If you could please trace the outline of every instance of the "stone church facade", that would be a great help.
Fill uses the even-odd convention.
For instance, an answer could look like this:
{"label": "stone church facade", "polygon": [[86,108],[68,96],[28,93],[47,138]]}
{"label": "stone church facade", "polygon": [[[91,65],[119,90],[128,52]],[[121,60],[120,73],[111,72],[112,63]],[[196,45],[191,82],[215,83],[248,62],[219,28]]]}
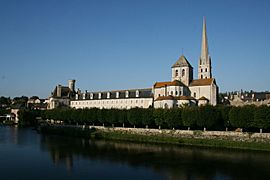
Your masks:
{"label": "stone church facade", "polygon": [[[206,23],[204,18],[203,25],[201,52],[198,65],[198,79],[194,79],[193,74],[193,68],[185,56],[181,55],[180,57],[171,68],[172,72],[171,77],[171,81],[163,82],[156,82],[151,88],[126,90],[98,92],[89,92],[85,91],[83,94],[79,89],[75,92],[74,88],[75,84],[75,80],[69,80],[69,87],[60,87],[67,93],[65,98],[61,99],[61,94],[57,92],[58,87],[53,91],[51,98],[55,104],[57,101],[61,102],[63,101],[71,107],[76,109],[81,108],[104,108],[109,109],[113,108],[122,109],[128,109],[137,107],[142,108],[147,108],[151,107],[158,108],[167,108],[180,107],[184,105],[198,105],[198,106],[207,104],[216,105],[217,103],[218,91],[218,87],[212,73],[211,58],[208,51],[208,43],[206,29]],[[58,94],[60,97],[53,97]],[[66,89],[70,87],[70,92]]]}

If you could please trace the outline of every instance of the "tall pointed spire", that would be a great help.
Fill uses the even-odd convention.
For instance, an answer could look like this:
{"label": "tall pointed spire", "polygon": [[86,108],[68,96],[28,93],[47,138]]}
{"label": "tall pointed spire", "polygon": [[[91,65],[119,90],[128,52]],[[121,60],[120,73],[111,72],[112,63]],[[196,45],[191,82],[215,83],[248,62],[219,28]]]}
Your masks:
{"label": "tall pointed spire", "polygon": [[206,25],[206,20],[204,16],[203,19],[203,26],[202,37],[201,52],[201,60],[203,61],[207,61],[208,59],[208,42],[207,38]]}
{"label": "tall pointed spire", "polygon": [[211,59],[209,55],[208,48],[208,42],[206,28],[206,20],[204,16],[203,18],[203,25],[202,36],[201,53],[199,60],[198,77],[199,79],[212,78],[212,74]]}

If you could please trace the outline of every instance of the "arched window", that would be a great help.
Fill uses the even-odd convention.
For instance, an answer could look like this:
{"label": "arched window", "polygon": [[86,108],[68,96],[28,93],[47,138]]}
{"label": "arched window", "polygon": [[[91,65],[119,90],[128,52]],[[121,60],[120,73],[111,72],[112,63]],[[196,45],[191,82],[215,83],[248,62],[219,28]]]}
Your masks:
{"label": "arched window", "polygon": [[201,69],[201,72],[203,72],[203,69]]}
{"label": "arched window", "polygon": [[171,91],[171,95],[173,95],[173,91]]}
{"label": "arched window", "polygon": [[182,72],[182,76],[185,76],[185,69],[183,69]]}
{"label": "arched window", "polygon": [[194,91],[194,98],[196,98],[196,93]]}
{"label": "arched window", "polygon": [[168,105],[169,104],[165,103],[164,108],[167,109],[168,109]]}
{"label": "arched window", "polygon": [[177,78],[178,74],[178,70],[175,70],[175,75]]}
{"label": "arched window", "polygon": [[175,95],[177,96],[178,95],[178,91],[175,91]]}
{"label": "arched window", "polygon": [[207,72],[207,68],[206,67],[205,72]]}
{"label": "arched window", "polygon": [[201,75],[201,79],[203,79],[203,75]]}

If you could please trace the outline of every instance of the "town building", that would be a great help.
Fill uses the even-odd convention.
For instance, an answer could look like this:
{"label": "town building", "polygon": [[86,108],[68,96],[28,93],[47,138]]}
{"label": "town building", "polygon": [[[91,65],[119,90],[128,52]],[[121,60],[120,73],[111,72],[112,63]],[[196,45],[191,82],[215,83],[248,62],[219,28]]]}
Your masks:
{"label": "town building", "polygon": [[193,74],[193,68],[185,56],[181,55],[180,57],[171,68],[171,81],[161,82],[156,82],[151,88],[139,89],[98,92],[89,92],[85,91],[83,94],[80,90],[75,91],[75,80],[70,80],[68,88],[60,85],[58,85],[54,90],[50,99],[50,107],[51,109],[61,105],[68,105],[73,108],[104,108],[109,109],[113,108],[122,109],[128,109],[137,107],[142,108],[147,108],[151,107],[158,108],[167,108],[180,107],[186,105],[204,105],[206,104],[217,105],[218,87],[215,79],[212,75],[212,69],[211,58],[208,51],[208,42],[206,28],[206,22],[204,17],[203,24],[201,54],[199,58],[198,69],[198,79],[194,79]]}
{"label": "town building", "polygon": [[258,106],[265,105],[270,106],[270,92],[266,91],[267,92],[257,92],[250,90],[252,91],[245,91],[241,90],[241,91],[230,92],[224,93],[221,94],[221,98],[220,99],[222,104],[229,104],[233,106],[239,106],[250,105],[254,105]]}

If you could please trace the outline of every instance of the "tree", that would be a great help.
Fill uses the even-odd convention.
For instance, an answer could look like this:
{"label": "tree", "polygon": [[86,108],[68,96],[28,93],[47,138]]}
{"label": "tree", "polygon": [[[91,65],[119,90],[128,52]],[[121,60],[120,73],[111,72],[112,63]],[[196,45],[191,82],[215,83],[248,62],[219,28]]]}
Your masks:
{"label": "tree", "polygon": [[202,128],[210,128],[217,127],[219,118],[219,113],[216,108],[210,105],[205,105],[207,106],[200,106],[199,109],[199,117],[197,119],[197,126],[201,127]]}
{"label": "tree", "polygon": [[0,98],[0,108],[1,106],[1,105],[5,105],[9,106],[11,103],[10,97],[6,97],[2,96]]}
{"label": "tree", "polygon": [[254,126],[261,129],[266,129],[270,127],[270,108],[266,106],[260,106],[255,109],[254,116]]}
{"label": "tree", "polygon": [[232,126],[236,128],[240,128],[243,127],[243,123],[239,120],[239,117],[240,107],[232,107],[229,112],[229,120]]}
{"label": "tree", "polygon": [[165,109],[158,108],[159,109],[154,109],[153,117],[154,117],[155,124],[160,128],[164,126],[165,126],[164,110]]}
{"label": "tree", "polygon": [[247,105],[248,106],[238,107],[232,107],[229,113],[229,119],[232,126],[236,128],[248,128],[253,126],[252,123],[253,125],[254,116],[254,112],[255,106]]}
{"label": "tree", "polygon": [[138,108],[133,108],[129,110],[128,111],[127,118],[130,124],[134,126],[135,127],[141,124],[142,120],[141,122],[142,118],[142,114],[140,113],[140,109]]}
{"label": "tree", "polygon": [[[229,114],[231,107],[229,106],[220,105],[216,107],[218,108],[216,109],[220,112],[220,116],[221,122],[223,125],[224,126],[227,128],[231,126],[229,119]],[[221,127],[221,124],[220,125]]]}
{"label": "tree", "polygon": [[183,124],[186,128],[187,126],[189,130],[191,128],[189,127],[194,127],[195,124],[197,119],[198,119],[198,108],[196,107],[184,107],[182,110],[182,118]]}
{"label": "tree", "polygon": [[118,110],[116,109],[110,109],[109,111],[108,109],[107,116],[107,122],[111,124],[113,127],[116,122],[117,124],[118,116]]}
{"label": "tree", "polygon": [[122,124],[123,127],[125,127],[125,124],[128,123],[127,114],[127,110],[125,109],[121,110],[119,110],[118,121],[118,122]]}
{"label": "tree", "polygon": [[182,125],[181,110],[180,108],[171,108],[173,109],[164,110],[166,111],[165,113],[166,115],[165,120],[168,127],[172,129],[172,128],[176,128]]}
{"label": "tree", "polygon": [[241,107],[232,107],[229,113],[229,118],[231,123],[233,127],[238,128],[248,128],[253,126],[254,116],[254,112],[255,106],[249,105]]}
{"label": "tree", "polygon": [[13,102],[14,106],[18,106],[25,107],[27,106],[28,97],[24,96],[20,96],[22,97],[15,97],[13,100]]}
{"label": "tree", "polygon": [[19,124],[24,126],[27,125],[31,125],[31,126],[39,124],[38,123],[36,117],[39,117],[40,115],[40,111],[38,110],[31,110],[21,109],[20,111],[19,109],[18,116],[19,120]]}
{"label": "tree", "polygon": [[147,108],[149,109],[141,109],[142,117],[142,123],[143,125],[148,127],[150,125],[154,124],[153,109],[151,108]]}

